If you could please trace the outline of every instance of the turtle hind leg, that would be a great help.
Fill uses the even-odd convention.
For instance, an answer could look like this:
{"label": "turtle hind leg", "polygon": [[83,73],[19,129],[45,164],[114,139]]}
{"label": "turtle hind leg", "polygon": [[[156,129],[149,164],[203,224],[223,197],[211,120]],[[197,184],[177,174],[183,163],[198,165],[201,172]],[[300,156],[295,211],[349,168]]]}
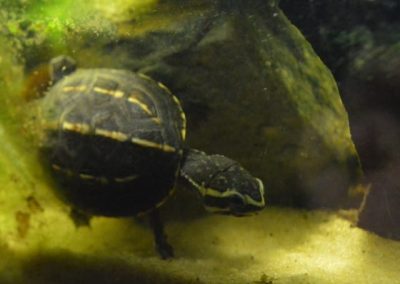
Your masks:
{"label": "turtle hind leg", "polygon": [[153,232],[155,242],[155,246],[157,251],[162,259],[169,259],[174,257],[174,254],[172,246],[167,242],[167,237],[164,231],[164,227],[160,217],[159,212],[156,208],[149,213],[149,222]]}
{"label": "turtle hind leg", "polygon": [[90,224],[91,216],[75,208],[71,208],[70,214],[69,215],[73,222],[76,228],[85,227],[90,227]]}

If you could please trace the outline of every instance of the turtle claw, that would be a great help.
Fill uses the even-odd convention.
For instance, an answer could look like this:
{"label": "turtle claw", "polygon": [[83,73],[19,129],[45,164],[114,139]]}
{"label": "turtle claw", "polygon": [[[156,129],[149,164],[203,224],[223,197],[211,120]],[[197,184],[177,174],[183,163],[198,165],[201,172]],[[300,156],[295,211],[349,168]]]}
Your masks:
{"label": "turtle claw", "polygon": [[174,254],[173,247],[168,243],[166,233],[165,235],[163,224],[159,215],[159,213],[157,209],[155,209],[149,213],[149,218],[151,229],[152,227],[155,242],[155,246],[156,250],[162,259],[167,260],[165,259],[170,259],[174,257]]}
{"label": "turtle claw", "polygon": [[172,259],[174,257],[174,253],[173,248],[171,245],[166,242],[161,244],[160,243],[156,243],[156,249],[162,260]]}

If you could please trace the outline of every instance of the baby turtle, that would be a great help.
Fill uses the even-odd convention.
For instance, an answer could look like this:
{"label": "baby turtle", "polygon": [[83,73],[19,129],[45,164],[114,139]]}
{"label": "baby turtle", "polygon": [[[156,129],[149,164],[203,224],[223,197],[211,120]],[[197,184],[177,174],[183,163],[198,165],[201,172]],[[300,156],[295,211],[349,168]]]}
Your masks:
{"label": "baby turtle", "polygon": [[112,217],[133,216],[143,213],[149,213],[157,250],[162,258],[173,257],[173,249],[167,242],[157,209],[172,193],[177,179],[182,178],[189,182],[201,196],[206,209],[213,212],[240,216],[261,210],[265,206],[263,183],[252,176],[236,162],[222,155],[208,155],[203,152],[186,147],[184,143],[186,134],[186,119],[178,99],[163,85],[142,74],[137,74],[126,70],[106,69],[77,69],[75,61],[67,56],[58,56],[50,62],[52,85],[47,93],[40,101],[41,118],[44,136],[41,146],[41,151],[59,185],[57,189],[63,198],[71,205],[74,219],[78,223],[83,220],[77,216],[108,216]]}

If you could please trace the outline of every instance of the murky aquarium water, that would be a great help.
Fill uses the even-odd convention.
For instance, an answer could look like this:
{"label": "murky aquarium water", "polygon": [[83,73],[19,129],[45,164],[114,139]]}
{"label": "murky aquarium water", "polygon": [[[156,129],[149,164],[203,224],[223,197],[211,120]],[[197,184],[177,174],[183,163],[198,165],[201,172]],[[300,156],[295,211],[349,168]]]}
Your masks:
{"label": "murky aquarium water", "polygon": [[400,119],[398,111],[400,104],[400,4],[394,0],[369,1],[253,0],[114,0],[0,0],[0,284],[129,283],[314,283],[400,283],[400,179]]}

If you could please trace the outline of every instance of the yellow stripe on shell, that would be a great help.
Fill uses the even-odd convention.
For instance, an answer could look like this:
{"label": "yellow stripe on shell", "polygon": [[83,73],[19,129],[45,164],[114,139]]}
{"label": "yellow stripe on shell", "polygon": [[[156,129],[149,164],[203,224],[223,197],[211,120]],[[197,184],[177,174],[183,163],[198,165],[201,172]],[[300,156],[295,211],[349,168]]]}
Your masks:
{"label": "yellow stripe on shell", "polygon": [[[117,90],[118,91],[103,89],[105,88],[95,87],[94,86],[94,91],[100,94],[108,95],[117,98],[121,98],[124,96],[124,92]],[[132,95],[128,97],[128,102],[138,105],[143,111],[152,116],[154,115],[151,111],[146,104],[137,99],[135,96]]]}
{"label": "yellow stripe on shell", "polygon": [[[80,176],[78,177],[84,180],[91,180],[98,181],[102,183],[108,183],[111,179],[106,177],[101,176],[97,176],[86,174],[73,172],[72,170],[63,168],[56,164],[52,164],[51,167],[55,170],[63,173],[70,176]],[[118,177],[110,178],[115,182],[120,183],[129,182],[134,180],[140,176],[137,175],[130,175],[132,176]]]}
{"label": "yellow stripe on shell", "polygon": [[140,176],[136,175],[130,175],[132,176],[120,177],[114,178],[115,181],[119,183],[122,183],[132,181],[138,178]]}
{"label": "yellow stripe on shell", "polygon": [[156,117],[150,119],[155,123],[159,125],[161,125],[161,121],[160,118]]}
{"label": "yellow stripe on shell", "polygon": [[145,103],[142,102],[135,97],[134,96],[130,96],[128,99],[129,102],[137,105],[145,112],[151,116],[155,116],[154,115],[152,112]]}
{"label": "yellow stripe on shell", "polygon": [[163,199],[154,206],[154,208],[158,208],[162,206],[169,198],[170,197],[174,194],[175,190],[175,187],[173,187]]}
{"label": "yellow stripe on shell", "polygon": [[55,164],[52,164],[51,167],[56,170],[59,171],[61,171],[62,170],[60,166]]}
{"label": "yellow stripe on shell", "polygon": [[186,116],[181,106],[179,99],[175,96],[171,94],[172,97],[174,102],[175,102],[179,110],[180,115],[182,122],[182,129],[180,130],[181,134],[182,140],[185,141],[186,135]]}
{"label": "yellow stripe on shell", "polygon": [[84,174],[79,174],[79,177],[82,179],[88,180],[92,180],[96,178],[92,175]]}
{"label": "yellow stripe on shell", "polygon": [[56,164],[52,164],[51,167],[55,170],[59,172],[61,172],[69,176],[73,176],[74,174],[74,172],[68,169],[63,168]]}
{"label": "yellow stripe on shell", "polygon": [[124,92],[117,90],[110,90],[98,87],[94,87],[94,91],[100,94],[103,94],[115,97],[116,98],[120,98],[124,96]]}
{"label": "yellow stripe on shell", "polygon": [[[167,93],[171,95],[179,110],[181,119],[182,121],[182,128],[180,131],[181,137],[184,142],[186,138],[186,118],[185,113],[184,113],[179,100],[177,97],[172,94],[168,87],[166,87],[163,83],[159,82],[157,82],[158,86],[162,89],[166,91]],[[140,77],[149,81],[155,82],[154,81],[151,77],[150,77],[142,73],[137,73],[139,77]]]}
{"label": "yellow stripe on shell", "polygon": [[[162,206],[169,198],[170,197],[175,193],[176,187],[172,187],[169,191],[167,195],[156,204],[152,208],[138,213],[139,216],[143,216],[143,215],[147,214],[153,210],[158,208]],[[175,176],[177,179],[177,177],[179,173],[179,168],[176,172]]]}
{"label": "yellow stripe on shell", "polygon": [[80,85],[78,86],[65,86],[61,89],[65,92],[82,92],[86,90],[87,88],[87,86],[85,85]]}
{"label": "yellow stripe on shell", "polygon": [[160,144],[150,141],[144,139],[136,138],[131,138],[131,142],[135,144],[147,147],[159,149],[166,152],[176,152],[176,148],[169,145],[164,144]]}
{"label": "yellow stripe on shell", "polygon": [[136,73],[138,76],[149,81],[153,81],[154,83],[154,80],[150,77],[149,76],[144,74],[145,73]]}
{"label": "yellow stripe on shell", "polygon": [[181,131],[181,136],[183,141],[185,141],[186,135],[186,128],[182,128]]}
{"label": "yellow stripe on shell", "polygon": [[128,136],[125,134],[121,132],[105,130],[106,129],[97,129],[99,128],[95,129],[95,135],[96,135],[108,138],[122,142],[124,142],[128,140]]}
{"label": "yellow stripe on shell", "polygon": [[230,211],[230,209],[229,208],[225,208],[215,207],[204,205],[204,207],[208,212],[213,213],[220,213],[218,214],[225,213],[229,213]]}
{"label": "yellow stripe on shell", "polygon": [[161,82],[157,82],[158,86],[165,91],[170,94],[172,94],[170,90],[162,83]]}
{"label": "yellow stripe on shell", "polygon": [[62,129],[70,131],[75,132],[82,134],[88,134],[90,131],[90,126],[87,124],[77,123],[63,122],[62,125]]}
{"label": "yellow stripe on shell", "polygon": [[[129,139],[128,135],[124,134],[125,133],[115,131],[111,131],[103,129],[96,128],[93,134],[95,135],[113,139],[122,142],[130,141],[131,143],[142,146],[161,150],[165,152],[175,152],[178,150],[174,147],[166,144],[161,144],[153,142],[148,140],[137,138],[133,138]],[[64,122],[62,124],[62,129],[74,132],[81,134],[86,135],[92,132],[90,126],[87,124]],[[53,123],[49,123],[45,125],[48,129],[53,129],[53,130],[57,129],[57,124]]]}

